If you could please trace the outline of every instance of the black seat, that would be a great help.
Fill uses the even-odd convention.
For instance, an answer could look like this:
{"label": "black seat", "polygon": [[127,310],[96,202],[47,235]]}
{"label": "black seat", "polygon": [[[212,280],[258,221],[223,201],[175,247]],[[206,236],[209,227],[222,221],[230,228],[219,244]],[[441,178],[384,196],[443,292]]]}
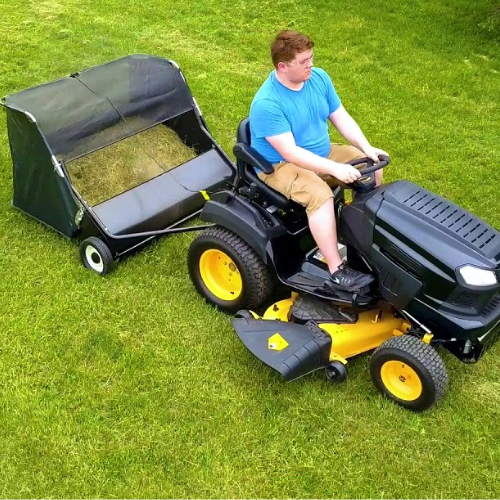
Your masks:
{"label": "black seat", "polygon": [[251,139],[249,118],[247,117],[241,121],[238,127],[237,134],[237,143],[232,150],[237,160],[237,167],[240,178],[244,179],[249,186],[253,184],[260,196],[268,203],[282,209],[287,209],[297,204],[288,199],[280,193],[266,185],[258,176],[254,167],[257,167],[265,173],[272,173],[274,170],[273,166],[251,147]]}

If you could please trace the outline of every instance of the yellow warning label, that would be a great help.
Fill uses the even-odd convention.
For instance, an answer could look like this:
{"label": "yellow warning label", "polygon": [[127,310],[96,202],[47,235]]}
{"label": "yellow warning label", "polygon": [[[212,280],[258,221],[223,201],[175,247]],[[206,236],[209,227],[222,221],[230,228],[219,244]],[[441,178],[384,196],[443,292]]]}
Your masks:
{"label": "yellow warning label", "polygon": [[204,199],[208,201],[210,198],[208,194],[205,190],[201,190],[200,192],[204,198]]}
{"label": "yellow warning label", "polygon": [[278,333],[273,334],[268,340],[268,349],[273,350],[280,351],[285,349],[289,345],[287,341]]}

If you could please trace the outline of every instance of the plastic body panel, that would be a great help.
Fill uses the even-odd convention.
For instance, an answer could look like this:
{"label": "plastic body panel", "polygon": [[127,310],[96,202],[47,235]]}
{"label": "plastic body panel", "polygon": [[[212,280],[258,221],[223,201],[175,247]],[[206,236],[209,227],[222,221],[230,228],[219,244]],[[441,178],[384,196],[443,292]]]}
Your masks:
{"label": "plastic body panel", "polygon": [[374,268],[382,298],[399,308],[405,310],[433,331],[438,338],[446,340],[457,339],[478,339],[491,329],[500,319],[500,285],[478,287],[467,285],[461,278],[457,270],[462,266],[469,265],[492,270],[500,283],[500,233],[467,211],[447,200],[406,181],[398,181],[380,187],[365,195],[357,195],[351,204],[342,209],[340,220],[341,231],[345,243],[356,249]]}

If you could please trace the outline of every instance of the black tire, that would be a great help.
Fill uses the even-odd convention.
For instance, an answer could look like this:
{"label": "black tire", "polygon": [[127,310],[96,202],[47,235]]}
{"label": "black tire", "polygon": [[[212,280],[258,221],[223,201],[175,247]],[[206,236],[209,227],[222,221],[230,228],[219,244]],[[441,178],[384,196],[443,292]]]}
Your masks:
{"label": "black tire", "polygon": [[242,309],[254,309],[263,304],[272,294],[274,283],[269,270],[251,246],[238,236],[226,229],[219,226],[213,226],[205,231],[192,242],[188,254],[188,268],[191,279],[198,293],[208,301],[223,310],[232,313]]}
{"label": "black tire", "polygon": [[325,366],[325,375],[328,381],[335,383],[341,383],[347,379],[347,370],[344,364],[339,361],[332,361]]}
{"label": "black tire", "polygon": [[81,242],[79,249],[80,257],[84,266],[102,276],[107,274],[112,270],[113,264],[113,257],[109,248],[102,240],[96,237],[89,237]]}
{"label": "black tire", "polygon": [[432,346],[413,336],[404,335],[390,338],[380,345],[373,353],[370,364],[371,377],[376,387],[386,396],[405,408],[419,412],[429,408],[442,398],[446,390],[448,379],[446,368],[442,359]]}

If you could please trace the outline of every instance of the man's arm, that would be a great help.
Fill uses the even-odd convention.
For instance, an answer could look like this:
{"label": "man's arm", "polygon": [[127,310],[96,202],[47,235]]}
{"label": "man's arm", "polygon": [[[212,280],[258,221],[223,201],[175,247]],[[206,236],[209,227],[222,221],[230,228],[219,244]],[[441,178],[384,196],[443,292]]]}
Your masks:
{"label": "man's arm", "polygon": [[363,152],[366,156],[378,163],[378,154],[388,154],[384,151],[373,147],[366,138],[365,136],[356,122],[342,105],[337,110],[330,114],[329,118],[331,122],[337,129],[342,136],[353,145]]}
{"label": "man's arm", "polygon": [[338,163],[310,152],[296,145],[295,140],[291,132],[285,133],[265,138],[274,147],[286,161],[297,165],[302,168],[316,172],[330,175],[345,183],[349,183],[353,182],[360,177],[359,171],[350,165]]}

